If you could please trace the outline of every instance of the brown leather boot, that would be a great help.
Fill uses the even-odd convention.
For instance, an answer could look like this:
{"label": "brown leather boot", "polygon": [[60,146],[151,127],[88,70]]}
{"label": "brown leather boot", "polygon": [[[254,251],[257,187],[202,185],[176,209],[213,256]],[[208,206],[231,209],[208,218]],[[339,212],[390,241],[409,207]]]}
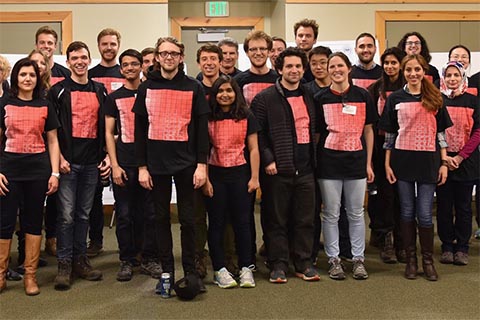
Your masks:
{"label": "brown leather boot", "polygon": [[394,249],[393,240],[393,231],[390,231],[385,235],[384,240],[384,244],[382,249],[380,253],[380,256],[383,262],[388,264],[392,264],[397,263],[397,262]]}
{"label": "brown leather boot", "polygon": [[6,274],[8,270],[8,265],[9,261],[11,244],[12,240],[10,239],[0,239],[0,294],[6,287]]}
{"label": "brown leather boot", "polygon": [[40,235],[25,234],[25,258],[24,265],[25,269],[24,280],[25,293],[30,296],[37,295],[41,292],[40,291],[37,284],[36,275],[40,253],[41,242],[42,236]]}
{"label": "brown leather boot", "polygon": [[406,278],[412,280],[417,278],[418,267],[416,251],[416,225],[415,221],[405,221],[401,220],[401,226],[402,240],[405,248],[406,254],[406,265],[404,274]]}
{"label": "brown leather boot", "polygon": [[427,280],[432,281],[438,281],[438,275],[434,266],[433,254],[434,240],[434,230],[433,226],[429,227],[422,227],[418,226],[419,234],[419,238],[421,247],[423,271],[425,276]]}
{"label": "brown leather boot", "polygon": [[54,237],[50,238],[47,238],[45,242],[45,252],[50,255],[52,256],[56,256],[57,250],[56,242],[56,238]]}

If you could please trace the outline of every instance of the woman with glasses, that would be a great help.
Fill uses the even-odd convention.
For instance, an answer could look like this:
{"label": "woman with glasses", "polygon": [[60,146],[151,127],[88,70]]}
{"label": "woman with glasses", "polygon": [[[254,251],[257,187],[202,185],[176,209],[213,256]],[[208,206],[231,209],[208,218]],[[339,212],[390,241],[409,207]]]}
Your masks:
{"label": "woman with glasses", "polygon": [[[416,32],[410,32],[405,34],[399,42],[397,47],[404,51],[408,55],[413,55],[417,54],[422,56],[429,64],[432,58],[431,57],[427,43],[424,37],[420,33]],[[428,69],[426,70],[425,77],[432,82],[435,82],[439,80],[439,74],[438,70],[434,65],[428,64]]]}
{"label": "woman with glasses", "polygon": [[325,245],[325,251],[329,261],[329,277],[336,280],[345,280],[345,270],[340,258],[338,221],[340,214],[340,207],[343,197],[349,223],[349,229],[353,260],[353,278],[359,280],[369,278],[364,263],[365,238],[364,203],[366,184],[374,181],[374,174],[371,161],[374,141],[373,123],[377,120],[378,116],[373,102],[367,91],[349,83],[349,77],[352,66],[347,56],[339,51],[330,55],[327,64],[328,72],[332,82],[329,88],[320,92],[315,96],[317,115],[317,128],[320,137],[318,142],[317,155],[318,162],[316,171],[324,206],[323,211],[322,223]]}
{"label": "woman with glasses", "polygon": [[446,109],[442,107],[443,102],[440,91],[425,77],[428,65],[425,59],[420,55],[409,55],[402,60],[401,68],[407,84],[403,88],[394,92],[388,97],[378,128],[385,131],[385,168],[387,180],[392,184],[396,183],[400,202],[400,223],[403,243],[407,257],[407,263],[404,276],[408,279],[416,279],[418,270],[416,251],[416,237],[417,223],[423,261],[423,271],[428,281],[436,281],[438,276],[434,266],[433,256],[434,234],[432,215],[433,199],[436,186],[444,184],[448,174],[446,145],[444,131],[452,125]]}

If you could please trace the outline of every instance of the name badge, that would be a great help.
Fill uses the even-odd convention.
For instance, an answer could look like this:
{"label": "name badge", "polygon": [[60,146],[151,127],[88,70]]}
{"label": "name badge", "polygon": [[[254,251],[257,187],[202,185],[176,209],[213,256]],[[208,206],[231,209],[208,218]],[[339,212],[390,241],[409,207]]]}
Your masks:
{"label": "name badge", "polygon": [[122,82],[112,82],[111,85],[111,89],[114,91],[120,88],[123,84]]}
{"label": "name badge", "polygon": [[356,113],[357,107],[353,105],[344,104],[342,109],[342,113],[353,115],[357,114]]}
{"label": "name badge", "polygon": [[399,110],[401,107],[401,103],[399,103],[395,105],[395,110]]}

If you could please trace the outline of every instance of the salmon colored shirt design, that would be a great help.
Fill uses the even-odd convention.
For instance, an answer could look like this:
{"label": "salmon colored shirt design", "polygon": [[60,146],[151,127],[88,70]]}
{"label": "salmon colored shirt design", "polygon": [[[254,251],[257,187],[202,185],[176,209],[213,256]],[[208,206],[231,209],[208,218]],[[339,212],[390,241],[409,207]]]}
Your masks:
{"label": "salmon colored shirt design", "polygon": [[51,86],[52,86],[61,81],[65,79],[64,77],[52,77],[51,76],[50,81]]}
{"label": "salmon colored shirt design", "polygon": [[[386,102],[386,101],[380,93],[377,103],[377,110],[379,115],[381,116],[383,112]],[[386,92],[385,92],[387,99],[392,92],[393,91],[388,91]]]}
{"label": "salmon colored shirt design", "polygon": [[243,88],[243,93],[248,106],[250,106],[254,98],[258,93],[267,88],[275,84],[273,83],[266,83],[252,82],[254,83],[249,83],[244,85]]}
{"label": "salmon colored shirt design", "polygon": [[100,105],[95,92],[72,91],[71,94],[72,122],[72,138],[82,138],[93,139],[97,138],[98,128],[98,113]]}
{"label": "salmon colored shirt design", "polygon": [[147,89],[145,102],[149,121],[148,137],[150,140],[171,141],[175,141],[188,142],[188,127],[191,121],[193,95],[193,91],[183,91],[167,89]]}
{"label": "salmon colored shirt design", "polygon": [[92,78],[92,80],[102,83],[105,87],[107,91],[108,95],[109,94],[118,89],[125,83],[125,79],[112,77],[101,77],[97,78]]}
{"label": "salmon colored shirt design", "polygon": [[226,119],[219,121],[209,121],[208,127],[210,139],[212,146],[208,162],[211,165],[222,167],[232,167],[246,164],[246,160],[244,154],[245,142],[247,134],[247,119],[236,121],[232,119]]}
{"label": "salmon colored shirt design", "polygon": [[343,113],[343,105],[339,103],[330,104],[326,104],[323,106],[325,121],[329,132],[325,142],[325,148],[333,150],[344,151],[359,151],[363,149],[361,139],[365,125],[366,117],[366,104],[362,102],[349,102],[346,104],[356,107],[356,113],[355,115]]}
{"label": "salmon colored shirt design", "polygon": [[474,123],[473,116],[474,110],[470,108],[455,107],[451,107],[447,106],[447,110],[454,125],[451,127],[446,129],[446,141],[448,145],[447,152],[457,152],[461,151],[465,144],[469,141],[472,130]]}
{"label": "salmon colored shirt design", "polygon": [[364,89],[366,89],[372,84],[378,80],[376,79],[365,79],[355,78],[353,79],[352,80],[353,84]]}
{"label": "salmon colored shirt design", "polygon": [[13,153],[30,154],[43,153],[46,149],[43,135],[48,114],[48,106],[36,107],[31,107],[25,106],[21,107],[10,105],[5,105],[5,123],[6,129],[5,134],[6,138],[5,151]]}
{"label": "salmon colored shirt design", "polygon": [[419,151],[428,151],[432,152],[436,150],[436,136],[437,130],[436,117],[435,119],[436,112],[432,112],[425,109],[420,102],[404,102],[396,105],[394,109],[398,110],[398,122],[399,126],[398,135],[395,144],[395,148],[400,150]]}
{"label": "salmon colored shirt design", "polygon": [[305,104],[302,96],[297,97],[291,97],[287,98],[288,101],[291,107],[294,118],[297,141],[298,144],[306,144],[310,143],[310,129],[309,131],[310,118]]}
{"label": "salmon colored shirt design", "polygon": [[121,141],[124,143],[134,143],[134,123],[135,115],[132,110],[135,99],[135,97],[129,97],[127,98],[116,99],[115,101],[118,108],[120,120],[121,128]]}

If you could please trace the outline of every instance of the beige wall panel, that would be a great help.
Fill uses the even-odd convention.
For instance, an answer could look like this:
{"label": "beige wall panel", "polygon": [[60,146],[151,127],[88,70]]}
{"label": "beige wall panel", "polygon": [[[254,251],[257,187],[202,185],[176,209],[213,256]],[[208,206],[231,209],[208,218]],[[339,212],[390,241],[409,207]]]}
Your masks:
{"label": "beige wall panel", "polygon": [[479,4],[378,4],[286,4],[286,33],[287,41],[294,41],[293,31],[291,29],[294,23],[304,18],[309,18],[316,19],[320,26],[318,41],[349,40],[355,39],[358,34],[362,32],[369,32],[375,35],[375,11],[392,11],[397,10],[412,11],[419,10],[426,11],[433,10],[438,11],[467,10],[479,10]]}
{"label": "beige wall panel", "polygon": [[[73,40],[80,40],[85,42],[90,47],[93,58],[100,58],[99,54],[96,48],[96,38],[99,31],[104,28],[111,27],[119,30],[122,36],[121,50],[129,48],[135,48],[140,50],[147,46],[153,46],[158,38],[169,34],[168,4],[144,4],[140,5],[130,4],[117,4],[113,5],[105,4],[86,4],[52,5],[47,4],[37,5],[32,4],[26,5],[9,5],[1,4],[1,14],[8,14],[8,11],[72,11],[73,19]],[[30,37],[24,41],[32,41]]]}
{"label": "beige wall panel", "polygon": [[285,22],[286,18],[285,1],[283,0],[279,0],[271,3],[271,27],[270,31],[272,36],[277,36],[285,39],[286,30],[286,26]]}

